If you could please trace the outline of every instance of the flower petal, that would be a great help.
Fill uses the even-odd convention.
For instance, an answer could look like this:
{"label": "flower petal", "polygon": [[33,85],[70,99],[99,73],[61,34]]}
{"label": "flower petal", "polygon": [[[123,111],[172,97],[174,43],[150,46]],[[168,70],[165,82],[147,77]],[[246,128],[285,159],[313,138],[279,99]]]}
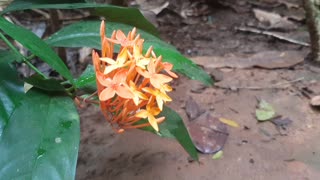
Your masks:
{"label": "flower petal", "polygon": [[135,96],[134,95],[129,88],[123,85],[119,86],[118,87],[116,90],[116,93],[121,97],[127,99],[131,99]]}
{"label": "flower petal", "polygon": [[103,76],[98,76],[96,77],[99,83],[104,86],[108,87],[112,86],[112,82],[111,79],[107,78],[109,79],[104,79]]}
{"label": "flower petal", "polygon": [[124,33],[122,32],[124,31],[118,30],[116,32],[116,39],[122,41],[126,39],[126,37]]}
{"label": "flower petal", "polygon": [[147,118],[148,116],[148,111],[147,111],[143,109],[144,110],[141,110],[135,114],[135,117],[143,118]]}
{"label": "flower petal", "polygon": [[167,94],[163,93],[159,93],[157,97],[161,97],[161,99],[163,99],[165,101],[172,101],[172,100]]}
{"label": "flower petal", "polygon": [[125,82],[127,74],[127,70],[123,70],[125,69],[119,71],[114,75],[113,80],[115,83],[119,84],[123,82]]}
{"label": "flower petal", "polygon": [[149,114],[148,115],[148,121],[153,128],[158,132],[159,130],[158,124],[156,119],[153,115]]}
{"label": "flower petal", "polygon": [[150,73],[147,72],[147,71],[140,69],[142,68],[136,67],[136,71],[141,75],[146,78],[150,78],[151,77]]}
{"label": "flower petal", "polygon": [[155,116],[159,114],[161,111],[158,107],[153,107],[149,109],[149,113],[150,113]]}
{"label": "flower petal", "polygon": [[142,87],[142,90],[155,96],[159,95],[157,93],[157,91],[153,90],[153,89],[148,87],[144,87],[143,89]]}
{"label": "flower petal", "polygon": [[161,74],[153,74],[150,79],[150,83],[156,88],[159,89],[161,88],[161,84],[162,85],[171,81],[172,81],[172,78],[168,76]]}
{"label": "flower petal", "polygon": [[133,53],[134,57],[138,58],[139,57],[141,56],[141,50],[138,45],[134,45],[133,49]]}
{"label": "flower petal", "polygon": [[163,101],[162,97],[158,96],[156,96],[156,98],[157,104],[160,110],[162,111],[163,109]]}
{"label": "flower petal", "polygon": [[148,65],[148,70],[150,74],[152,74],[156,73],[154,62],[152,59],[151,59]]}
{"label": "flower petal", "polygon": [[116,64],[116,61],[112,59],[107,57],[102,57],[104,58],[100,58],[100,60],[106,62],[111,65]]}
{"label": "flower petal", "polygon": [[119,54],[117,58],[117,63],[121,65],[125,63],[128,57],[127,50],[127,48],[123,48]]}
{"label": "flower petal", "polygon": [[136,106],[140,105],[139,104],[139,96],[138,96],[135,94],[133,98],[133,101]]}
{"label": "flower petal", "polygon": [[136,61],[136,66],[137,66],[143,69],[147,69],[144,67],[149,64],[150,60],[146,58],[142,58],[144,59],[140,59]]}
{"label": "flower petal", "polygon": [[116,65],[111,65],[106,67],[105,68],[104,73],[105,75],[108,74],[114,70],[118,68],[118,66]]}
{"label": "flower petal", "polygon": [[99,98],[100,101],[105,101],[110,99],[114,97],[115,93],[116,93],[115,90],[109,87],[106,88],[100,93]]}

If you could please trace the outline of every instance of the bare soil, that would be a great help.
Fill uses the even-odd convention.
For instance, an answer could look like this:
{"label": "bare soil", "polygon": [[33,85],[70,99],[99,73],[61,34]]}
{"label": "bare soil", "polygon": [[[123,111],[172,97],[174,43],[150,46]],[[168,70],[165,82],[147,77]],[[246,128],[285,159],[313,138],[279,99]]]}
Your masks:
{"label": "bare soil", "polygon": [[[219,80],[214,86],[203,88],[201,84],[182,76],[173,86],[175,91],[170,94],[174,101],[168,105],[176,110],[183,118],[187,126],[194,121],[189,121],[184,108],[186,100],[191,96],[202,108],[208,110],[214,117],[223,117],[238,122],[239,128],[228,127],[229,135],[223,150],[223,158],[216,160],[212,160],[212,154],[200,154],[200,162],[190,162],[187,154],[175,140],[161,138],[153,134],[139,130],[131,130],[121,134],[115,134],[104,119],[96,107],[90,106],[86,109],[81,111],[81,141],[77,172],[77,180],[103,180],[107,179],[122,180],[130,179],[189,180],[223,179],[228,180],[238,179],[267,180],[300,180],[304,179],[313,180],[320,179],[320,111],[309,105],[311,96],[320,95],[320,69],[303,62],[291,67],[267,69],[253,67],[241,69],[237,68],[223,67],[215,69],[205,68],[205,70]],[[170,11],[164,11],[157,16],[160,31],[163,39],[174,45],[184,54],[192,59],[197,59],[197,56],[216,57],[223,57],[229,54],[237,54],[248,55],[272,50],[281,52],[289,50],[308,54],[309,48],[279,40],[268,36],[238,31],[234,28],[249,24],[257,26],[259,22],[254,17],[252,9],[257,8],[287,16],[303,14],[300,1],[285,1],[295,4],[297,8],[291,8],[281,5],[271,8],[267,5],[281,2],[277,1],[264,0],[254,4],[249,1],[238,1],[222,5],[208,4],[209,11],[204,15],[193,16],[195,23],[185,23],[185,19]],[[270,103],[279,115],[289,118],[292,122],[286,129],[284,133],[279,131],[271,122],[258,123],[254,113],[258,103],[256,99],[263,99]],[[293,21],[297,24],[298,29],[285,32],[288,34],[293,33],[295,38],[308,43],[308,38],[304,22]],[[210,61],[199,63],[205,67],[210,65]]]}

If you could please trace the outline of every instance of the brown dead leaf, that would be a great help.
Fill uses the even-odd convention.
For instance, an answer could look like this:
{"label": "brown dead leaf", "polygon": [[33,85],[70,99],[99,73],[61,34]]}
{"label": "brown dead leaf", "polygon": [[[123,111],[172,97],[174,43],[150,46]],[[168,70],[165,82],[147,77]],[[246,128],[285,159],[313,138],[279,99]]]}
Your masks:
{"label": "brown dead leaf", "polygon": [[236,54],[229,54],[225,56],[221,57],[217,56],[201,56],[192,58],[196,63],[207,68],[223,68],[227,67],[232,68],[244,68],[257,67],[269,69],[282,68],[288,68],[293,66],[304,61],[304,54],[300,52],[296,51],[285,51],[281,52],[277,51],[265,51],[261,52],[252,55]]}
{"label": "brown dead leaf", "polygon": [[272,12],[268,12],[263,10],[257,9],[253,9],[254,14],[257,19],[261,22],[261,27],[265,29],[278,29],[286,31],[297,29],[297,25],[290,21],[289,21],[287,17],[283,17],[278,14]]}
{"label": "brown dead leaf", "polygon": [[228,135],[227,127],[224,123],[220,122],[218,118],[212,117],[209,112],[207,112],[198,117],[197,120],[189,124],[188,128],[190,133],[190,135],[196,147],[200,152],[205,153],[214,153],[219,151],[222,150],[225,143],[227,139]]}
{"label": "brown dead leaf", "polygon": [[204,113],[204,110],[200,108],[200,107],[194,99],[190,96],[189,97],[186,102],[185,108],[186,108],[185,110],[188,117],[190,121],[194,120],[195,119],[200,116],[200,115]]}

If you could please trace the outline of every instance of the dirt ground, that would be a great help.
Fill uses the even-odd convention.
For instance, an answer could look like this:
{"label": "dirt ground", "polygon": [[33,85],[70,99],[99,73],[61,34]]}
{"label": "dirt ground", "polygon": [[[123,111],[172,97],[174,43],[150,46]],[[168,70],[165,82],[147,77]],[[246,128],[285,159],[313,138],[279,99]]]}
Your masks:
{"label": "dirt ground", "polygon": [[[197,102],[202,109],[206,109],[213,117],[222,117],[233,120],[239,124],[238,128],[228,127],[229,133],[226,143],[223,148],[223,157],[216,160],[212,159],[212,154],[200,154],[200,163],[188,161],[188,155],[175,140],[161,138],[153,134],[139,130],[131,130],[121,134],[115,134],[104,119],[96,107],[90,106],[85,110],[81,110],[81,141],[77,172],[77,180],[103,180],[107,179],[120,180],[134,179],[185,180],[205,180],[217,179],[230,180],[237,179],[268,180],[300,180],[304,179],[313,180],[320,179],[320,111],[310,106],[310,98],[316,95],[320,95],[320,70],[302,61],[309,51],[307,47],[261,34],[239,31],[238,27],[263,27],[254,15],[253,9],[258,9],[279,14],[283,17],[288,17],[297,27],[290,29],[277,28],[275,32],[286,34],[302,42],[308,42],[308,36],[303,18],[303,11],[300,1],[260,0],[262,1],[226,1],[221,4],[209,4],[205,2],[199,3],[208,7],[205,13],[192,14],[186,18],[181,17],[178,13],[168,10],[164,10],[156,17],[163,39],[174,45],[184,54],[200,65],[218,81],[211,87],[204,87],[199,83],[181,76],[173,86],[175,90],[170,95],[175,100],[168,105],[174,109],[183,117],[186,125],[197,122],[188,120],[185,108],[186,101],[190,96]],[[269,122],[258,123],[254,113],[258,104],[257,99],[263,99],[272,105],[278,114],[293,121],[283,131],[279,132],[275,125]],[[258,53],[262,53],[259,59],[268,65],[275,62],[264,62],[270,60],[269,51],[282,54],[278,58],[289,51],[298,54],[287,59],[303,59],[298,63],[291,65],[277,66],[266,68],[259,63],[251,67],[239,68],[244,60]],[[266,31],[271,32],[271,28]]]}

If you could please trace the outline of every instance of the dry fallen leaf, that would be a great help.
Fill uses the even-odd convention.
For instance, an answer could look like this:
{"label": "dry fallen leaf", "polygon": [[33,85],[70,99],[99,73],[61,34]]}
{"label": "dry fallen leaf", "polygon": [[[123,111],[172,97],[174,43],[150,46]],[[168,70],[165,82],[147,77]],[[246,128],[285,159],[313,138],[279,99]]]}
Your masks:
{"label": "dry fallen leaf", "polygon": [[258,108],[256,110],[256,117],[258,121],[266,121],[271,120],[274,116],[275,118],[276,113],[274,109],[269,103],[264,100],[260,100]]}
{"label": "dry fallen leaf", "polygon": [[232,127],[239,127],[239,124],[236,122],[232,120],[223,118],[219,118],[219,120],[223,123],[228,125]]}
{"label": "dry fallen leaf", "polygon": [[298,51],[263,51],[258,53],[250,55],[238,54],[228,54],[224,56],[200,56],[192,58],[193,61],[202,66],[209,69],[214,68],[223,68],[227,67],[234,68],[244,68],[257,67],[269,69],[287,68],[295,65],[304,61],[305,54]]}
{"label": "dry fallen leaf", "polygon": [[200,152],[209,154],[221,151],[227,139],[228,135],[228,133],[227,126],[223,123],[218,120],[218,118],[212,117],[208,111],[200,116],[194,121],[189,124],[188,127],[190,135],[196,147]]}
{"label": "dry fallen leaf", "polygon": [[279,29],[289,31],[287,30],[292,30],[297,29],[297,25],[292,22],[288,20],[288,18],[280,16],[280,15],[275,13],[262,10],[258,9],[253,9],[254,14],[257,19],[263,24],[263,28],[268,29]]}
{"label": "dry fallen leaf", "polygon": [[200,107],[196,101],[190,96],[189,97],[186,102],[185,108],[186,108],[185,110],[190,121],[191,121],[198,117],[203,113],[204,113],[204,110],[200,108]]}

